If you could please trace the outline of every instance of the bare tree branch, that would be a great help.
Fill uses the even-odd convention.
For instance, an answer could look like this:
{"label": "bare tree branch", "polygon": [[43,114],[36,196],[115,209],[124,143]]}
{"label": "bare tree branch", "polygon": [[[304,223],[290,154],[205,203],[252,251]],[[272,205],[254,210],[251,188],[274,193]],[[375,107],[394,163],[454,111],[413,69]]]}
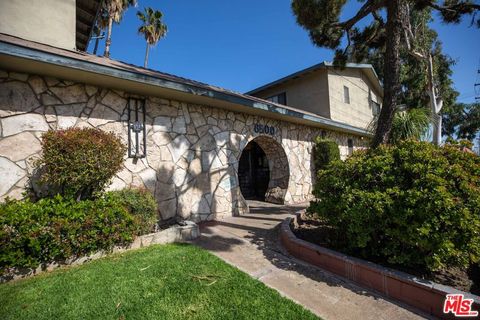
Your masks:
{"label": "bare tree branch", "polygon": [[413,43],[415,39],[415,36],[412,30],[410,19],[410,8],[408,4],[407,5],[407,13],[404,21],[403,28],[406,45],[410,55],[411,55],[417,59],[421,60],[427,58],[426,54],[420,52],[414,48]]}
{"label": "bare tree branch", "polygon": [[370,14],[371,14],[381,8],[381,7],[385,6],[385,0],[380,1],[378,0],[368,0],[358,11],[356,15],[348,20],[334,24],[335,27],[339,27],[345,29],[345,30],[349,30],[358,22]]}
{"label": "bare tree branch", "polygon": [[436,1],[429,0],[431,1],[427,1],[428,6],[435,9],[439,11],[447,11],[454,12],[458,11],[465,12],[470,10],[472,11],[476,10],[480,10],[480,5],[478,4],[467,2],[460,2],[455,4],[449,5],[440,5],[436,3]]}
{"label": "bare tree branch", "polygon": [[383,18],[379,15],[377,11],[375,10],[376,11],[372,11],[371,13],[373,17],[380,25],[381,26],[383,27],[385,24]]}
{"label": "bare tree branch", "polygon": [[351,30],[347,30],[346,32],[347,36],[347,44],[343,52],[344,55],[347,54],[349,47],[350,49],[351,43]]}

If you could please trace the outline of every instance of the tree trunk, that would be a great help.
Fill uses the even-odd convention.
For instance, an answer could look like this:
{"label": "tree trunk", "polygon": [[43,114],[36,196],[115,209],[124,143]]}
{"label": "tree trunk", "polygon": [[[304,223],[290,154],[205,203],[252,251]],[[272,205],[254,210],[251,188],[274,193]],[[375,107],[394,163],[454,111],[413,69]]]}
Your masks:
{"label": "tree trunk", "polygon": [[436,145],[440,145],[442,141],[442,118],[440,113],[443,105],[443,101],[441,98],[437,97],[435,84],[434,79],[433,58],[431,54],[429,54],[427,63],[428,81],[428,93],[430,100],[431,107],[433,120],[433,143]]}
{"label": "tree trunk", "polygon": [[108,58],[110,57],[110,53],[111,37],[112,27],[113,19],[110,17],[109,16],[108,25],[106,40],[105,47],[104,56]]}
{"label": "tree trunk", "polygon": [[94,50],[93,49],[93,54],[96,55],[97,53],[99,42],[100,39],[99,38],[101,33],[101,29],[99,28],[97,28],[95,43]]}
{"label": "tree trunk", "polygon": [[433,134],[433,143],[436,145],[441,145],[442,141],[442,118],[440,114],[436,114],[434,115]]}
{"label": "tree trunk", "polygon": [[148,42],[147,41],[146,50],[144,64],[144,68],[147,68],[148,58],[149,52],[149,48],[150,46]]}
{"label": "tree trunk", "polygon": [[401,92],[400,73],[400,53],[401,41],[403,30],[402,24],[407,13],[406,0],[389,0],[387,3],[386,46],[384,70],[384,92],[383,105],[379,117],[375,134],[372,143],[372,147],[375,148],[382,144],[387,143],[389,140],[394,115],[396,111],[398,102],[398,97]]}

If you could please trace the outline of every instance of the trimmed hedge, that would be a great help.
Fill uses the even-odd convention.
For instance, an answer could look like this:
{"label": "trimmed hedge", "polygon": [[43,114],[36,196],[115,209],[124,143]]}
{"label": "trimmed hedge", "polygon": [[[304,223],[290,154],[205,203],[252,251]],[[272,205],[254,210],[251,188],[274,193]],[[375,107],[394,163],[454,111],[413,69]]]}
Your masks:
{"label": "trimmed hedge", "polygon": [[336,230],[330,245],[346,253],[376,261],[385,261],[392,264],[432,271],[454,266],[465,267],[480,260],[480,157],[464,151],[453,145],[438,147],[426,142],[404,141],[395,146],[382,146],[372,150],[357,152],[344,162],[334,162],[325,170],[320,171],[314,189],[314,194],[318,200],[312,202],[309,211],[317,215]]}
{"label": "trimmed hedge", "polygon": [[315,170],[317,171],[326,168],[331,162],[340,160],[340,153],[338,145],[335,141],[328,139],[323,139],[319,137],[315,138],[314,150],[313,148],[314,162]]}
{"label": "trimmed hedge", "polygon": [[65,130],[49,131],[42,135],[42,155],[37,164],[41,170],[40,182],[48,186],[52,194],[59,194],[77,199],[92,199],[96,193],[101,193],[113,177],[122,167],[123,159],[126,149],[118,137],[113,133],[106,132],[93,128],[70,128]]}
{"label": "trimmed hedge", "polygon": [[152,196],[143,191],[133,190],[126,190],[118,192],[108,192],[102,197],[92,200],[78,201],[58,195],[52,198],[44,198],[35,203],[28,200],[8,200],[0,205],[0,274],[4,273],[13,267],[24,267],[35,268],[42,264],[74,258],[90,254],[100,250],[109,250],[116,246],[123,246],[132,242],[135,236],[153,230],[157,212],[155,203]]}

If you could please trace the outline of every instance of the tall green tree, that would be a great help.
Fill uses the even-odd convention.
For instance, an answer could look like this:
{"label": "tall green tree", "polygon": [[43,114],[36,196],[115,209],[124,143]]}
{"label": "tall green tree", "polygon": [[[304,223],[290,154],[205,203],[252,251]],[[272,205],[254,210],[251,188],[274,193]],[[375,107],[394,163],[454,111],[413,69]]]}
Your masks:
{"label": "tall green tree", "polygon": [[111,38],[113,22],[118,23],[120,22],[126,9],[131,6],[136,6],[138,0],[105,0],[102,5],[108,20],[107,29],[105,48],[104,55],[106,58],[110,57]]}
{"label": "tall green tree", "polygon": [[144,12],[138,11],[137,16],[142,23],[138,30],[139,33],[144,35],[146,42],[146,50],[144,64],[145,69],[148,63],[148,59],[149,51],[150,46],[154,46],[158,41],[166,35],[167,31],[167,27],[162,21],[163,14],[159,11],[148,7],[144,9]]}
{"label": "tall green tree", "polygon": [[[292,8],[299,24],[307,30],[313,43],[318,46],[336,49],[336,62],[340,64],[346,62],[349,53],[361,52],[373,48],[385,47],[385,52],[383,56],[383,71],[384,99],[372,145],[374,147],[388,142],[391,132],[393,119],[399,105],[402,89],[401,76],[401,50],[405,48],[416,54],[415,40],[412,36],[411,12],[429,9],[440,13],[442,20],[446,23],[459,23],[464,15],[475,13],[480,10],[480,5],[468,0],[446,0],[442,1],[430,0],[362,0],[363,5],[348,19],[341,21],[340,16],[342,11],[348,0],[292,0]],[[360,30],[359,22],[368,18],[372,21]],[[347,45],[342,47],[342,40],[345,36]],[[429,98],[436,102],[435,95]],[[430,88],[433,85],[430,77]],[[435,93],[435,87],[430,91]],[[480,25],[480,18],[476,24]]]}
{"label": "tall green tree", "polygon": [[[399,98],[399,104],[404,106],[405,111],[398,111],[394,117],[392,130],[411,128],[420,129],[420,125],[424,125],[425,132],[431,124],[435,128],[433,137],[438,145],[441,141],[441,123],[439,103],[446,109],[454,105],[458,93],[454,88],[451,78],[452,72],[451,68],[455,61],[442,52],[442,44],[438,38],[438,34],[428,25],[432,22],[431,9],[427,8],[423,10],[410,10],[409,22],[410,38],[410,50],[407,46],[400,49],[400,74],[401,92]],[[364,47],[354,52],[348,52],[348,60],[371,63],[377,71],[381,82],[384,76],[383,70],[384,68],[383,59],[385,52],[385,42],[380,46],[372,48]],[[404,137],[413,131],[408,130],[404,132],[392,132],[390,142],[400,136]],[[396,116],[404,121],[408,120],[409,124],[398,126],[394,125]],[[432,105],[431,91],[434,90],[437,97],[437,106]],[[426,115],[430,116],[430,122],[423,121]],[[414,111],[411,115],[409,112],[415,109],[428,109],[421,111]],[[430,78],[430,68],[432,73]],[[424,116],[418,118],[420,114]],[[432,63],[430,67],[430,58]]]}
{"label": "tall green tree", "polygon": [[475,103],[467,104],[461,103],[455,104],[446,108],[443,114],[443,120],[445,125],[443,127],[443,134],[452,137],[473,141],[478,134],[480,134],[480,103]]}

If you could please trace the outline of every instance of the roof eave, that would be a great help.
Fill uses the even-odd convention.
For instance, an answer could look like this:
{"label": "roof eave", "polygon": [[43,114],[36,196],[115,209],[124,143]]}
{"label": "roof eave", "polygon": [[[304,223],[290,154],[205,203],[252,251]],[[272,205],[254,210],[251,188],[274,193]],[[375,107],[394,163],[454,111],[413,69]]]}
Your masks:
{"label": "roof eave", "polygon": [[[326,61],[322,62],[294,73],[286,76],[274,81],[249,91],[244,94],[250,95],[254,95],[260,92],[299,77],[321,69],[328,68],[326,67],[337,68],[332,62]],[[379,91],[383,94],[383,87],[381,83],[375,70],[371,64],[348,63],[343,67],[350,68],[358,68],[371,73],[373,82]]]}
{"label": "roof eave", "polygon": [[0,54],[47,64],[64,68],[68,68],[110,77],[131,81],[138,83],[152,85],[157,87],[176,91],[188,95],[193,95],[215,99],[245,107],[268,114],[289,122],[296,122],[300,121],[311,126],[324,128],[353,134],[362,136],[371,137],[371,133],[366,130],[328,119],[288,108],[254,97],[221,91],[166,79],[128,70],[124,70],[79,59],[77,59],[35,49],[21,46],[5,42],[0,42]]}

